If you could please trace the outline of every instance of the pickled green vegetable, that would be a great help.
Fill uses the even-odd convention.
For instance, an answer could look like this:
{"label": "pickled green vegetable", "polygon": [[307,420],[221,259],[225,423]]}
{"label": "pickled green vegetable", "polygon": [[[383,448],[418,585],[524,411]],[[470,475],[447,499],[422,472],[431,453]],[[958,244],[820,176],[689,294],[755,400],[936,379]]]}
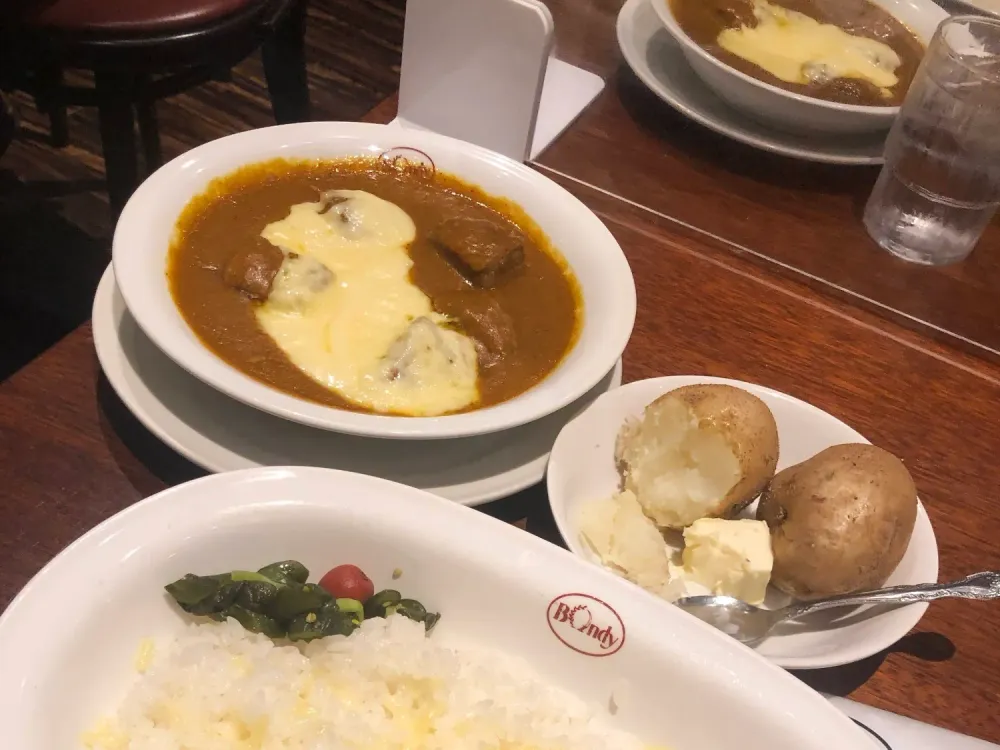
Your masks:
{"label": "pickled green vegetable", "polygon": [[263,612],[267,610],[278,595],[280,586],[270,581],[244,581],[234,603],[252,612]]}
{"label": "pickled green vegetable", "polygon": [[349,635],[355,630],[357,626],[349,613],[328,609],[318,613],[312,612],[300,615],[293,619],[288,625],[287,634],[288,639],[292,641],[308,641],[323,637],[334,635]]}
{"label": "pickled green vegetable", "polygon": [[269,615],[281,621],[286,621],[306,612],[320,609],[324,603],[333,599],[329,593],[315,584],[298,585],[293,583],[280,588],[272,602],[270,602],[265,611]]}
{"label": "pickled green vegetable", "polygon": [[237,620],[246,630],[256,633],[260,633],[272,638],[279,638],[286,635],[286,630],[278,621],[259,613],[248,610],[243,607],[234,604],[226,610],[224,614]]}
{"label": "pickled green vegetable", "polygon": [[387,589],[376,593],[365,602],[364,607],[364,614],[366,618],[379,617],[385,617],[389,614],[391,614],[390,609],[399,604],[401,600],[401,596],[400,592],[391,589]]}
{"label": "pickled green vegetable", "polygon": [[307,582],[309,575],[309,570],[299,562],[294,560],[289,560],[280,562],[273,563],[258,570],[259,573],[276,582],[287,584],[291,583],[304,584]]}
{"label": "pickled green vegetable", "polygon": [[204,576],[189,574],[165,586],[165,590],[185,612],[222,622],[232,617],[247,630],[274,638],[287,638],[291,641],[307,641],[333,635],[350,635],[366,618],[385,617],[397,613],[424,624],[428,632],[440,618],[440,614],[428,612],[420,601],[402,598],[399,591],[387,589],[373,595],[365,602],[349,598],[334,598],[327,590],[316,584],[307,583],[309,570],[298,561],[288,560],[268,565],[256,571],[236,570],[226,573]]}
{"label": "pickled green vegetable", "polygon": [[342,612],[350,614],[357,625],[364,619],[364,609],[362,603],[356,599],[344,598],[339,598],[335,600],[337,609]]}
{"label": "pickled green vegetable", "polygon": [[424,619],[425,631],[429,633],[437,623],[441,617],[440,613],[428,613]]}
{"label": "pickled green vegetable", "polygon": [[418,622],[423,622],[427,615],[425,607],[418,601],[411,599],[403,599],[397,604],[396,612]]}
{"label": "pickled green vegetable", "polygon": [[177,602],[182,607],[194,606],[216,593],[219,588],[218,582],[210,578],[187,574],[181,579],[165,586],[166,590]]}

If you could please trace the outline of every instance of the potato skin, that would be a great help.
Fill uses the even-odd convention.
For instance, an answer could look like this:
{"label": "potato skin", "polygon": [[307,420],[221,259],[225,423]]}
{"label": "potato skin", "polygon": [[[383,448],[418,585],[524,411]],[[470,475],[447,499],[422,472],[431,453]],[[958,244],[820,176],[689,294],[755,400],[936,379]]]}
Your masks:
{"label": "potato skin", "polygon": [[830,447],[801,463],[778,472],[762,496],[757,511],[757,519],[767,522],[771,532],[774,561],[771,583],[795,598],[806,600],[880,587],[893,572],[905,553],[915,524],[917,509],[917,493],[913,480],[902,461],[883,449],[868,444],[844,444]]}
{"label": "potato skin", "polygon": [[700,427],[713,427],[725,436],[741,467],[743,477],[729,491],[713,515],[717,517],[733,517],[756,499],[774,476],[779,456],[779,442],[777,426],[770,410],[762,400],[745,390],[724,384],[701,384],[681,387],[664,395],[678,398],[684,402],[698,419]]}

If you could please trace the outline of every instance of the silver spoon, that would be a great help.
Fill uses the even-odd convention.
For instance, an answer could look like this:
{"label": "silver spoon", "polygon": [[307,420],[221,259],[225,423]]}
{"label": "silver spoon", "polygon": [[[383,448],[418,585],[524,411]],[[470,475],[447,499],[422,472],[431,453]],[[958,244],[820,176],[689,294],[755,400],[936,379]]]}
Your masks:
{"label": "silver spoon", "polygon": [[951,583],[896,586],[872,591],[841,595],[791,605],[775,610],[765,610],[729,596],[693,596],[676,600],[675,605],[749,646],[762,641],[778,623],[834,607],[850,607],[873,604],[900,606],[946,598],[959,598],[985,600],[1000,598],[1000,572],[980,572]]}

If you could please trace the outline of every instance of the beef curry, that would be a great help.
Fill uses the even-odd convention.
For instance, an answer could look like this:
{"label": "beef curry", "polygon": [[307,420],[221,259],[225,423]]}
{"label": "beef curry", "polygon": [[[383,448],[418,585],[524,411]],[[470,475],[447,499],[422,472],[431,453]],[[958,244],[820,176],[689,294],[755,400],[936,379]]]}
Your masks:
{"label": "beef curry", "polygon": [[[655,0],[669,3],[674,17],[681,28],[695,43],[726,64],[763,82],[800,94],[839,103],[872,106],[895,106],[902,103],[925,51],[922,42],[903,23],[869,0],[682,0]],[[766,25],[773,33],[758,34],[755,45],[748,43],[746,31],[760,29]],[[791,62],[793,75],[784,75],[781,69],[787,70]],[[769,66],[771,60],[778,60],[780,64]]]}
{"label": "beef curry", "polygon": [[[303,205],[311,221],[326,220],[348,234],[366,211],[397,212],[413,230],[403,250],[410,260],[407,282],[425,295],[433,310],[408,326],[406,340],[400,337],[386,355],[398,358],[383,368],[388,381],[394,381],[424,342],[442,342],[446,365],[463,358],[461,344],[466,340],[474,367],[476,396],[458,408],[442,407],[435,414],[486,407],[512,398],[539,382],[559,364],[574,342],[583,312],[576,280],[538,226],[516,204],[489,196],[474,186],[425,167],[364,158],[329,161],[272,161],[249,166],[216,181],[181,214],[169,256],[167,273],[173,298],[183,317],[206,346],[230,365],[270,386],[305,399],[343,409],[405,415],[418,413],[345,396],[345,391],[307,371],[276,338],[261,312],[268,306],[332,288],[339,280],[337,271],[271,240]],[[393,297],[413,292],[398,285],[385,293]],[[294,290],[286,282],[295,278]]]}

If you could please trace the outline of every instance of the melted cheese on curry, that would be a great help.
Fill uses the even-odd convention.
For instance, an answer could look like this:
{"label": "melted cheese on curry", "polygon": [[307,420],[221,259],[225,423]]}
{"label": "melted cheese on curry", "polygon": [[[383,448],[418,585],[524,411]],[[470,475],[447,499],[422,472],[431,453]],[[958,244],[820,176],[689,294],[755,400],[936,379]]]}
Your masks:
{"label": "melted cheese on curry", "polygon": [[901,58],[890,46],[877,40],[852,34],[833,24],[821,23],[807,15],[772,4],[766,0],[754,0],[754,11],[758,25],[723,30],[718,37],[718,44],[727,51],[762,68],[782,81],[799,84],[820,83],[838,78],[852,78],[866,80],[879,88],[886,99],[891,95],[890,89],[899,82],[895,72],[901,64]]}
{"label": "melted cheese on curry", "polygon": [[324,201],[294,204],[286,218],[266,225],[260,235],[287,254],[267,301],[254,310],[259,324],[298,368],[320,384],[367,409],[420,416],[437,415],[467,407],[478,400],[476,347],[471,339],[443,325],[449,320],[433,310],[431,300],[409,278],[413,262],[406,248],[417,235],[413,221],[401,208],[370,193],[356,190],[332,191],[333,206]]}
{"label": "melted cheese on curry", "polygon": [[520,207],[447,174],[368,157],[329,160],[271,160],[246,166],[215,180],[187,206],[178,221],[166,268],[172,297],[185,321],[207,348],[237,370],[287,394],[339,409],[402,416],[421,416],[486,408],[517,396],[550,374],[574,343],[584,312],[576,280],[544,233]]}

